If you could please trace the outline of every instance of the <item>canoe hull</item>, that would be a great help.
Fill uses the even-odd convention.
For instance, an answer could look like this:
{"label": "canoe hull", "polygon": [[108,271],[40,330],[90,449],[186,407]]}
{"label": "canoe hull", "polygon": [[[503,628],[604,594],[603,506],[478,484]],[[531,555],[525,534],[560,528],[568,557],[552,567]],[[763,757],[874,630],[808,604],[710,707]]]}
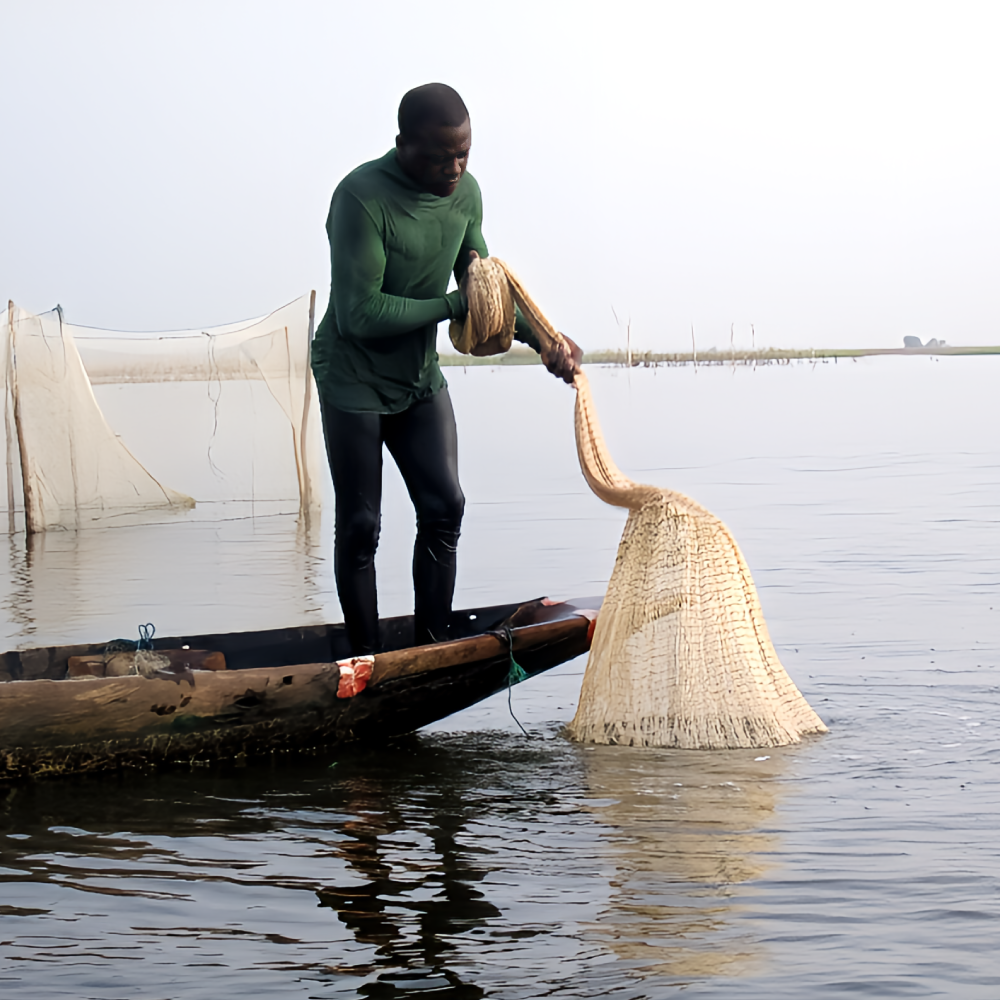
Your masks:
{"label": "canoe hull", "polygon": [[382,741],[413,731],[463,709],[507,687],[511,640],[519,663],[531,677],[578,656],[589,649],[590,622],[569,609],[555,620],[533,621],[510,630],[510,638],[484,634],[433,647],[405,649],[378,658],[370,685],[352,698],[338,697],[340,671],[336,663],[322,662],[210,672],[196,671],[170,678],[122,677],[0,683],[0,779],[235,760],[241,762],[282,755],[315,754],[355,741]]}

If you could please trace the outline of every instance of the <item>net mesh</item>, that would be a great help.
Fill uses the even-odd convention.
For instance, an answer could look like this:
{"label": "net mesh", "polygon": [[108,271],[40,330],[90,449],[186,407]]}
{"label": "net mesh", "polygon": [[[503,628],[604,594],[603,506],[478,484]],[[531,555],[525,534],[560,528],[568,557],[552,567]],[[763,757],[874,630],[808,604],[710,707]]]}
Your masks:
{"label": "net mesh", "polygon": [[[630,511],[596,629],[575,717],[567,728],[572,738],[586,742],[703,749],[775,746],[798,742],[804,734],[825,731],[825,727],[785,672],[771,643],[751,574],[733,536],[720,520],[690,498],[671,490],[634,483],[616,467],[604,442],[588,380],[580,370],[574,380],[577,396],[575,415],[577,450],[585,480],[600,499]],[[505,284],[547,352],[561,338],[509,268],[496,258],[488,269],[472,262],[478,273],[467,285],[472,320],[462,329],[470,352],[477,343],[487,344],[510,326],[502,290],[485,294],[482,287],[496,281]]]}
{"label": "net mesh", "polygon": [[596,629],[576,714],[569,727],[571,737],[588,742],[704,749],[778,746],[798,742],[802,735],[826,730],[784,669],[771,642],[750,571],[732,534],[720,519],[680,492],[633,483],[616,468],[604,444],[587,378],[577,374],[576,435],[581,466],[590,487],[601,499],[630,511]]}
{"label": "net mesh", "polygon": [[309,364],[314,297],[306,295],[259,320],[208,329],[151,335],[96,330],[65,323],[59,309],[38,316],[10,304],[2,362],[5,375],[8,527],[13,531],[16,512],[22,510],[28,531],[83,527],[92,524],[141,523],[188,510],[196,503],[262,500],[305,511],[318,505],[326,475],[318,404]]}

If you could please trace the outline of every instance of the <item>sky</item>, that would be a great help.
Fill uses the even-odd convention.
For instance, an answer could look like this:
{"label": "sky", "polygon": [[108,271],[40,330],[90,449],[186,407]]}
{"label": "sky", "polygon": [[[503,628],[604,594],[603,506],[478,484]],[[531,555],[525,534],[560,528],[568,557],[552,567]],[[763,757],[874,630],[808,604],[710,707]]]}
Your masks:
{"label": "sky", "polygon": [[329,256],[324,225],[332,191],[347,171],[393,146],[397,102],[408,88],[438,79],[458,88],[470,109],[474,133],[470,168],[485,193],[484,232],[491,251],[512,265],[554,323],[588,349],[625,347],[663,351],[751,345],[786,347],[899,346],[907,334],[959,344],[1000,344],[1000,4],[949,2],[600,2],[545,0],[437,6],[401,2],[221,2],[0,1],[0,294],[35,312],[60,304],[71,322],[126,331],[205,327],[263,314],[315,287],[321,312],[329,293]]}

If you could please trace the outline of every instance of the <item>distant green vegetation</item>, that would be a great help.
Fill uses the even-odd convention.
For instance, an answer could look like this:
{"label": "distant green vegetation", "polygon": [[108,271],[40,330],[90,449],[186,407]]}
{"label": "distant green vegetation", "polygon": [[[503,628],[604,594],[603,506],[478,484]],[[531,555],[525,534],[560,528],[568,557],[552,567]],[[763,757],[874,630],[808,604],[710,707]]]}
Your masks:
{"label": "distant green vegetation", "polygon": [[495,366],[499,365],[510,366],[541,364],[540,356],[530,348],[524,347],[513,347],[507,353],[488,357],[477,357],[469,355],[455,354],[439,354],[439,362],[441,366]]}
{"label": "distant green vegetation", "polygon": [[[784,364],[796,360],[814,360],[889,355],[911,356],[916,355],[940,356],[1000,354],[1000,346],[968,347],[936,346],[920,348],[792,349],[769,348],[752,351],[711,349],[705,352],[668,353],[646,352],[632,352],[631,357],[623,350],[590,351],[584,355],[583,363],[624,367],[652,367],[691,364],[722,365]],[[488,357],[476,357],[457,354],[440,354],[441,366],[504,366],[540,364],[540,356],[527,347],[514,347],[506,354]]]}

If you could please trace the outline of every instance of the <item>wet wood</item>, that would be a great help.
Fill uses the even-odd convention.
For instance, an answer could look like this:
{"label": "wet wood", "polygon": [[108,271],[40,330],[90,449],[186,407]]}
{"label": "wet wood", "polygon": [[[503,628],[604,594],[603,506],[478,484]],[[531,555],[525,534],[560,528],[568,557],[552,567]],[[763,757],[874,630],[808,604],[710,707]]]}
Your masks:
{"label": "wet wood", "polygon": [[[510,654],[511,648],[506,639],[499,635],[490,633],[462,640],[407,649],[376,655],[370,685],[386,680],[474,662],[487,658]],[[563,620],[511,630],[514,652],[544,644],[549,639],[567,635],[567,622]],[[584,618],[576,618],[575,623],[581,631],[586,632],[589,623]]]}
{"label": "wet wood", "polygon": [[[506,634],[475,634],[452,642],[378,654],[368,688],[353,698],[337,699],[340,671],[334,661],[217,671],[184,669],[154,676],[90,677],[63,680],[45,679],[0,683],[0,779],[191,762],[321,751],[355,740],[384,739],[414,730],[483,699],[506,685],[511,660]],[[513,648],[522,667],[532,676],[587,651],[589,621],[564,606],[555,619],[512,629]],[[520,620],[553,615],[553,611],[530,608]]]}
{"label": "wet wood", "polygon": [[[192,649],[213,649],[225,654],[228,670],[343,659],[351,654],[343,624],[327,625],[309,625],[245,632],[180,635],[153,639],[153,649],[158,650],[187,646]],[[103,656],[109,644],[105,641],[100,643],[76,644],[0,652],[0,682],[11,680],[61,679],[67,676],[68,658],[75,656]],[[457,612],[455,626],[458,636],[467,637],[499,624],[521,608],[542,603],[529,601],[527,605],[508,604]],[[380,646],[387,651],[413,646],[413,616],[401,616],[380,620]]]}
{"label": "wet wood", "polygon": [[138,737],[239,723],[251,709],[267,706],[268,714],[281,714],[306,705],[322,705],[335,700],[339,674],[336,664],[305,664],[300,666],[198,674],[170,679],[135,676],[85,679],[73,682],[45,680],[0,685],[0,717],[4,721],[2,741],[6,745],[33,745],[58,740],[68,743],[107,740],[129,736]]}

